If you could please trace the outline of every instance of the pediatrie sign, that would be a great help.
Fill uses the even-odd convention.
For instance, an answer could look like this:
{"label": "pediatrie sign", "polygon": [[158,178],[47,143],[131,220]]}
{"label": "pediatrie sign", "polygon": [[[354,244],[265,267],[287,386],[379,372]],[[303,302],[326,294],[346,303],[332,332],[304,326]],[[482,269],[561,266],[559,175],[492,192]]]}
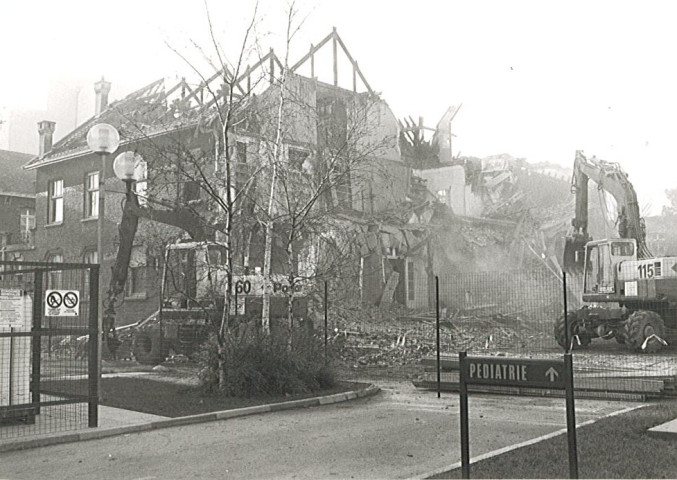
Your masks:
{"label": "pediatrie sign", "polygon": [[45,294],[45,315],[61,317],[66,316],[79,316],[80,294],[78,290],[47,290]]}
{"label": "pediatrie sign", "polygon": [[497,385],[542,388],[565,389],[564,362],[560,360],[544,360],[496,357],[467,357],[460,367],[465,369],[465,378],[467,383],[490,385]]}
{"label": "pediatrie sign", "polygon": [[468,406],[468,385],[487,385],[544,389],[565,390],[570,478],[578,478],[578,467],[575,422],[573,371],[572,357],[570,352],[565,353],[563,360],[496,357],[470,357],[464,352],[459,352],[460,379],[459,383],[461,442],[461,460],[462,478],[466,479],[470,478],[470,456]]}

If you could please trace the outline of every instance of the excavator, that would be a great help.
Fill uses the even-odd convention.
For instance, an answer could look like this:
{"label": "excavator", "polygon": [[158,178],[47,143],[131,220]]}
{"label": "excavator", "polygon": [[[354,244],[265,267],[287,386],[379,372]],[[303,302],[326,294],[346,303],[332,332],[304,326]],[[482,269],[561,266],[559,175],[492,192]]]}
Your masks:
{"label": "excavator", "polygon": [[[107,355],[114,359],[125,338],[130,339],[133,357],[141,364],[156,365],[162,362],[171,351],[188,355],[194,352],[197,346],[208,338],[211,318],[220,320],[224,308],[227,279],[226,262],[227,246],[213,239],[213,232],[209,232],[202,220],[191,211],[173,205],[171,210],[152,208],[141,204],[128,181],[121,220],[118,228],[119,246],[108,289],[103,304],[103,329]],[[159,309],[147,318],[129,325],[116,326],[116,307],[124,290],[139,218],[145,219],[182,228],[192,240],[168,245],[165,250]],[[260,317],[264,282],[261,273],[240,268],[232,278],[234,302],[230,309],[234,325]],[[270,311],[271,319],[286,318],[289,298],[288,280],[285,274],[273,273],[270,277],[271,288]],[[293,294],[292,309],[294,317],[303,322],[308,314],[308,300],[303,289],[296,285]]]}
{"label": "excavator", "polygon": [[[573,231],[566,237],[563,259],[563,270],[570,275],[583,275],[582,301],[586,304],[576,311],[567,312],[568,322],[561,316],[555,323],[554,332],[555,338],[561,347],[586,347],[596,338],[616,341],[642,353],[656,353],[671,343],[677,332],[677,257],[654,257],[647,247],[644,221],[641,217],[636,193],[627,175],[618,164],[587,156],[581,151],[576,151],[572,181],[572,191],[575,195],[575,216],[572,220]],[[588,232],[588,181],[593,180],[599,189],[610,193],[616,201],[618,213],[617,225],[619,238],[594,241]],[[568,323],[569,335],[566,334],[565,323]],[[566,344],[567,338],[571,339],[571,345]]]}

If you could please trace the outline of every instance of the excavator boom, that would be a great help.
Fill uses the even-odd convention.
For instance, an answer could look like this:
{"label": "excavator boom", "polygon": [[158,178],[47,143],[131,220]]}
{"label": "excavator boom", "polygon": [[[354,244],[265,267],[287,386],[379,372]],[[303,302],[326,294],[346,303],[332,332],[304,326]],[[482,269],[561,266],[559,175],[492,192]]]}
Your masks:
{"label": "excavator boom", "polygon": [[590,178],[597,184],[599,189],[609,192],[616,200],[618,211],[618,217],[617,221],[619,238],[630,239],[636,239],[639,258],[648,258],[652,256],[647,247],[644,222],[641,217],[636,193],[626,174],[618,164],[584,156],[582,151],[577,151],[574,164],[574,170],[572,180],[572,191],[576,196],[575,216],[572,220],[573,232],[566,237],[565,242],[563,265],[564,270],[569,273],[583,271],[585,244],[593,239],[588,232],[588,185]]}
{"label": "excavator boom", "polygon": [[188,209],[175,206],[172,210],[151,208],[140,205],[137,196],[133,191],[131,183],[127,181],[125,200],[122,217],[118,228],[119,244],[115,262],[111,269],[111,278],[103,305],[103,328],[109,353],[114,357],[120,342],[117,338],[115,322],[119,296],[124,292],[134,240],[137,232],[139,218],[144,218],[164,224],[179,227],[188,233],[194,241],[205,241],[207,237],[207,232],[201,219]]}

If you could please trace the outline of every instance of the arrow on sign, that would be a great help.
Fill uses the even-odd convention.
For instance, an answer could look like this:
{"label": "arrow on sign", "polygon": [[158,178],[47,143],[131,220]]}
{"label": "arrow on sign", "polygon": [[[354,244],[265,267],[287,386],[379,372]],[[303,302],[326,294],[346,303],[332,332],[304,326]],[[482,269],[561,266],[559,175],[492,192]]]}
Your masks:
{"label": "arrow on sign", "polygon": [[677,272],[677,262],[675,265],[674,263],[672,267],[671,267],[673,271]]}
{"label": "arrow on sign", "polygon": [[550,382],[554,382],[555,380],[559,375],[559,373],[552,367],[545,372],[545,376],[548,377],[549,377]]}

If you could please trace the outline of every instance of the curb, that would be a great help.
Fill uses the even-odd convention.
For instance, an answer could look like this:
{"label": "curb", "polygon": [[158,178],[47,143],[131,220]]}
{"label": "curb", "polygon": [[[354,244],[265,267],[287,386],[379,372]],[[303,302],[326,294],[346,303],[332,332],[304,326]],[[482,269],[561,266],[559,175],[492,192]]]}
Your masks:
{"label": "curb", "polygon": [[155,421],[149,423],[107,428],[35,439],[0,444],[0,452],[7,452],[82,441],[105,438],[119,435],[200,423],[209,422],[258,414],[326,405],[372,396],[380,392],[380,388],[372,384],[365,388],[331,395],[291,401],[200,414]]}

